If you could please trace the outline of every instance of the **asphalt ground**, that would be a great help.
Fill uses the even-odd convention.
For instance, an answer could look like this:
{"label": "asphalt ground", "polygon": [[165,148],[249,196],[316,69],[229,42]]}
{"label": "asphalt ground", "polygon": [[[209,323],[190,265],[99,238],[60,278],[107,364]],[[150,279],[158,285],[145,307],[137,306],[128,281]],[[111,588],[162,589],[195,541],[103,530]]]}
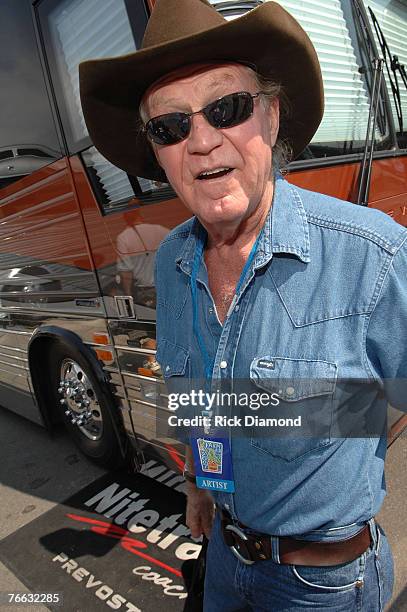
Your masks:
{"label": "asphalt ground", "polygon": [[[107,472],[89,462],[78,451],[63,429],[59,429],[52,437],[42,428],[8,411],[0,408],[0,540],[19,529],[63,501]],[[406,527],[407,455],[407,436],[398,439],[389,450],[386,465],[386,477],[388,492],[383,508],[378,518],[389,538],[393,551],[396,569],[396,578],[393,598],[388,610],[395,611],[407,611],[407,531]],[[29,592],[28,588],[0,562],[0,592]],[[48,608],[36,605],[13,607],[3,604],[0,608],[2,612],[17,611],[45,612]],[[66,612],[62,606],[61,612]]]}

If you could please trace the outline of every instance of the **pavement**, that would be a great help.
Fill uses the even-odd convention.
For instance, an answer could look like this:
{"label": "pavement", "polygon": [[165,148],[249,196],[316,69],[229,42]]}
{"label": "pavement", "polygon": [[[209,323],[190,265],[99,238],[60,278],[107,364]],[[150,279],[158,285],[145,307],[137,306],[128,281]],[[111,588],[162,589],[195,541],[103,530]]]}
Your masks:
{"label": "pavement", "polygon": [[[8,411],[0,409],[0,540],[12,533],[61,502],[107,472],[89,462],[78,451],[63,429],[58,429],[52,437],[42,428]],[[407,436],[398,439],[389,450],[386,465],[386,476],[388,495],[378,518],[389,538],[393,551],[396,569],[395,587],[392,602],[387,609],[391,612],[407,611],[407,530],[404,522],[406,518],[407,462]],[[0,562],[0,592],[29,592],[26,586]],[[43,606],[21,606],[17,608],[6,605],[0,605],[1,612],[29,611],[34,612],[46,612],[47,608]],[[62,606],[61,612],[65,612]]]}

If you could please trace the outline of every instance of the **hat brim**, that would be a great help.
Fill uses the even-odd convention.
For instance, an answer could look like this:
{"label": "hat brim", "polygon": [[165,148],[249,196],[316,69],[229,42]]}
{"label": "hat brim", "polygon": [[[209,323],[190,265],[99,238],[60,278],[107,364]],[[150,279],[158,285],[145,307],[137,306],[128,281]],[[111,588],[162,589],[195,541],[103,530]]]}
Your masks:
{"label": "hat brim", "polygon": [[192,36],[184,37],[118,57],[86,61],[79,65],[81,103],[89,134],[96,148],[112,163],[132,175],[166,182],[165,173],[157,163],[151,147],[144,134],[139,128],[139,107],[143,94],[154,82],[179,67],[205,61],[227,61],[254,64],[258,73],[281,84],[289,102],[289,117],[279,137],[288,141],[296,158],[313,138],[323,116],[324,102],[322,77],[316,52],[308,36],[294,18],[275,2],[266,3],[238,18]]}

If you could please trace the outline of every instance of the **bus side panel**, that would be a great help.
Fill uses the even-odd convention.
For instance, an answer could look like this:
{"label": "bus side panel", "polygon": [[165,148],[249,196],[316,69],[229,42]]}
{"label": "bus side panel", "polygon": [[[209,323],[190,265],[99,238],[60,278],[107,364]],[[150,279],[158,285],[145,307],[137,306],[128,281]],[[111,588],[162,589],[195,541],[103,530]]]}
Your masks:
{"label": "bus side panel", "polygon": [[[405,226],[407,225],[407,156],[381,158],[373,161],[369,199],[369,207],[377,208],[393,217],[396,221]],[[357,197],[360,163],[353,163],[306,170],[299,170],[290,172],[287,177],[289,181],[303,188],[326,194],[345,200],[355,202]]]}
{"label": "bus side panel", "polygon": [[[71,166],[98,277],[108,317],[108,326],[111,340],[115,348],[118,368],[115,372],[111,366],[108,371],[112,381],[116,382],[116,393],[127,398],[130,409],[130,418],[141,445],[148,444],[149,455],[153,450],[168,462],[168,444],[176,456],[181,450],[179,444],[175,447],[170,440],[156,439],[157,419],[168,417],[167,402],[162,396],[165,390],[159,373],[155,371],[155,293],[152,297],[152,304],[148,304],[148,298],[142,296],[137,286],[127,291],[120,282],[120,265],[122,255],[117,247],[121,234],[129,228],[136,228],[133,250],[127,254],[136,261],[148,252],[152,255],[167,232],[190,216],[187,210],[177,198],[139,208],[116,212],[103,216],[95,197],[81,161],[78,157],[73,156],[68,160]],[[133,298],[135,317],[120,316],[114,298],[124,294]],[[150,283],[154,292],[152,277]]]}
{"label": "bus side panel", "polygon": [[[142,406],[138,403],[131,400],[133,386],[139,387],[134,375],[138,372],[135,362],[141,359],[145,360],[145,355],[136,355],[132,339],[148,335],[155,338],[155,326],[146,322],[139,324],[126,318],[120,319],[115,299],[120,293],[116,277],[118,273],[117,267],[118,255],[111,237],[111,232],[122,231],[126,224],[122,213],[107,216],[103,216],[94,195],[87,176],[81,161],[76,155],[68,158],[88,238],[107,318],[106,327],[115,357],[115,361],[111,363],[104,363],[104,369],[110,381],[111,390],[117,402],[122,408],[122,415],[125,428],[131,443],[136,447],[134,421],[141,414]],[[130,381],[125,380],[124,372],[129,372]],[[136,430],[140,434],[140,426]],[[124,344],[124,351],[120,348]]]}
{"label": "bus side panel", "polygon": [[87,249],[87,243],[66,160],[62,159],[4,188],[1,193],[0,206],[0,404],[37,422],[42,422],[31,391],[31,384],[28,363],[28,344],[33,333],[42,324],[48,323],[71,329],[91,344],[95,325],[101,332],[105,331],[105,323],[96,325],[95,316],[103,319],[104,313],[93,265]]}

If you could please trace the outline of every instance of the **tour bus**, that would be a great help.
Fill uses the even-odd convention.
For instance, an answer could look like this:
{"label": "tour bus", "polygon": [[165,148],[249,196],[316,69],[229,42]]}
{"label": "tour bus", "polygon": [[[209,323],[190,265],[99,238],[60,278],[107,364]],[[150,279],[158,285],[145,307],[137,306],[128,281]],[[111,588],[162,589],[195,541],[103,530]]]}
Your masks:
{"label": "tour bus", "polygon": [[[102,465],[113,466],[125,461],[138,470],[151,456],[178,473],[183,465],[183,447],[175,440],[157,435],[157,423],[169,415],[163,377],[155,353],[155,293],[153,271],[156,248],[168,232],[190,216],[169,185],[127,174],[110,163],[94,148],[86,130],[79,97],[78,64],[85,59],[121,55],[139,49],[154,0],[1,0],[0,11],[0,405],[50,429],[62,420],[84,454]],[[366,206],[378,208],[407,226],[407,45],[407,3],[403,0],[278,0],[299,21],[310,36],[320,58],[324,80],[326,110],[321,126],[301,157],[288,165],[286,176],[293,184]],[[229,20],[257,7],[261,0],[213,1],[214,6]],[[391,411],[390,444],[407,424],[401,412]],[[171,366],[171,374],[182,374],[185,363],[181,354]]]}

